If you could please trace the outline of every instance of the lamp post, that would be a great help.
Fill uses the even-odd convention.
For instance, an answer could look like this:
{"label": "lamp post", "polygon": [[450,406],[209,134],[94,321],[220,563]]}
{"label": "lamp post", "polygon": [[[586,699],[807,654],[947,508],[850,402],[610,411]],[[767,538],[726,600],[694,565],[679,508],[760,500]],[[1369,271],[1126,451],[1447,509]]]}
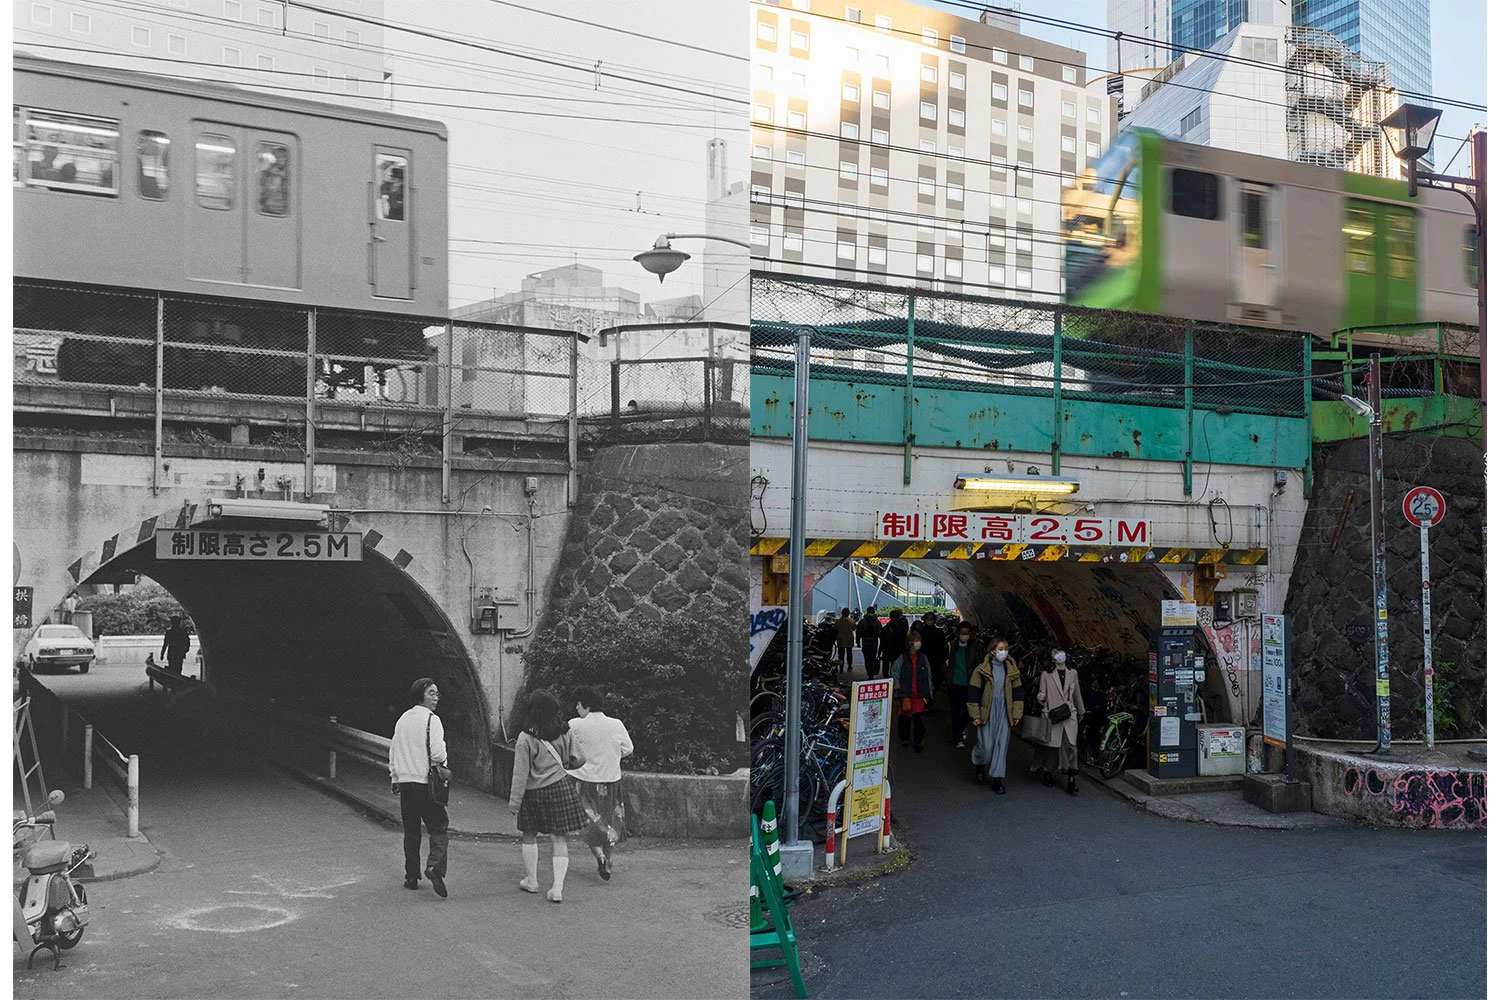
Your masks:
{"label": "lamp post", "polygon": [[1376,703],[1377,745],[1372,754],[1387,754],[1391,752],[1388,610],[1387,606],[1386,549],[1383,510],[1383,446],[1380,389],[1380,357],[1378,352],[1371,357],[1366,383],[1366,401],[1346,394],[1340,397],[1344,402],[1369,421],[1369,449],[1372,579],[1376,652]]}
{"label": "lamp post", "polygon": [[648,272],[657,276],[660,282],[664,283],[665,276],[675,271],[690,258],[690,254],[671,248],[670,241],[674,239],[697,239],[727,243],[750,250],[749,243],[726,237],[704,234],[685,234],[667,233],[658,237],[652,248],[634,256],[634,260],[641,264]]}
{"label": "lamp post", "polygon": [[782,839],[785,862],[801,868],[801,855],[805,851],[808,871],[811,865],[811,844],[804,849],[800,842],[801,697],[802,689],[804,589],[804,553],[806,541],[806,477],[811,326],[801,325],[796,331],[789,549],[788,633],[785,690],[784,778]]}

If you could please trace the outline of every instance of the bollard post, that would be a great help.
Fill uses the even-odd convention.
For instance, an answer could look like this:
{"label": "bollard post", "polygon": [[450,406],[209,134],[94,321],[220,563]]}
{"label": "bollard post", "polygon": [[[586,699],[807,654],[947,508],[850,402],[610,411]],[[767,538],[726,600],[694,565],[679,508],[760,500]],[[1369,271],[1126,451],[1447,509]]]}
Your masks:
{"label": "bollard post", "polygon": [[132,753],[128,759],[127,770],[128,814],[128,837],[139,837],[139,756]]}
{"label": "bollard post", "polygon": [[891,799],[890,784],[888,780],[884,784],[883,818],[879,849],[880,853],[885,853],[889,851],[891,823]]}
{"label": "bollard post", "polygon": [[83,773],[83,788],[89,791],[92,787],[92,776],[93,772],[92,761],[93,727],[87,723],[84,728]]}
{"label": "bollard post", "polygon": [[[328,778],[333,781],[336,777],[337,771],[337,751],[330,747],[328,751]],[[337,725],[337,720],[336,716],[330,716],[329,719],[330,724]]]}
{"label": "bollard post", "polygon": [[774,801],[767,801],[762,812],[761,827],[763,844],[766,856],[764,860],[767,870],[773,877],[778,892],[785,898],[785,890],[782,878],[778,824]]}
{"label": "bollard post", "polygon": [[[826,818],[825,869],[832,872],[836,868],[835,857],[837,837],[837,806],[842,797],[847,784],[847,780],[842,780],[832,789],[827,803]],[[842,856],[837,860],[842,863]]]}

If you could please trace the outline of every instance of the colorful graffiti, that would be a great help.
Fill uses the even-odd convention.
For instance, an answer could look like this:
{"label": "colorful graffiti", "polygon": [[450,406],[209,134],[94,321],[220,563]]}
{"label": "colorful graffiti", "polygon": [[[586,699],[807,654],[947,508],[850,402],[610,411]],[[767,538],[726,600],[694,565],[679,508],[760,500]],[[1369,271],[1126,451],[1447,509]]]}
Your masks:
{"label": "colorful graffiti", "polygon": [[750,639],[748,663],[749,669],[753,671],[764,653],[779,630],[784,627],[787,621],[787,609],[783,607],[768,607],[752,612],[749,617]]}
{"label": "colorful graffiti", "polygon": [[1486,775],[1482,772],[1409,769],[1398,773],[1369,767],[1351,766],[1345,770],[1343,785],[1346,795],[1357,798],[1389,799],[1392,814],[1400,825],[1422,828],[1485,829],[1487,820]]}

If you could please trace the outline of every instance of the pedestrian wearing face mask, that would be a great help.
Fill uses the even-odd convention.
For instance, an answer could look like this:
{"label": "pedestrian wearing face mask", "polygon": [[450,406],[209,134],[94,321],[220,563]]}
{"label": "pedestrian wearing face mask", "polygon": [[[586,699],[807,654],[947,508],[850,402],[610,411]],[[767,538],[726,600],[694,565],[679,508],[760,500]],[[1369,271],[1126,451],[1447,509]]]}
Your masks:
{"label": "pedestrian wearing face mask", "polygon": [[967,708],[969,679],[979,660],[979,650],[974,642],[972,625],[963,621],[959,626],[955,644],[950,653],[948,687],[951,733],[955,748],[962,749],[965,745],[965,733],[969,720],[969,712]]}
{"label": "pedestrian wearing face mask", "polygon": [[880,652],[883,676],[893,676],[894,665],[905,649],[910,626],[902,611],[896,609],[882,629],[880,639]]}
{"label": "pedestrian wearing face mask", "polygon": [[922,752],[925,735],[924,713],[932,697],[932,674],[930,665],[923,650],[923,636],[914,629],[908,635],[906,650],[893,663],[893,676],[898,717],[898,736],[903,747],[910,744],[918,755]]}
{"label": "pedestrian wearing face mask", "polygon": [[987,645],[983,657],[971,674],[967,692],[967,712],[977,731],[975,745],[971,753],[971,761],[975,767],[975,781],[982,784],[988,776],[992,792],[1005,794],[1004,780],[1012,730],[1018,725],[1024,710],[1024,693],[1018,665],[1009,658],[1008,641],[993,638]]}
{"label": "pedestrian wearing face mask", "polygon": [[1042,783],[1050,787],[1054,782],[1052,772],[1059,769],[1067,775],[1067,793],[1074,795],[1078,794],[1077,780],[1078,766],[1078,724],[1084,708],[1077,672],[1066,666],[1066,654],[1060,647],[1052,647],[1052,668],[1043,671],[1039,683],[1038,698],[1046,727],[1044,741],[1047,750]]}

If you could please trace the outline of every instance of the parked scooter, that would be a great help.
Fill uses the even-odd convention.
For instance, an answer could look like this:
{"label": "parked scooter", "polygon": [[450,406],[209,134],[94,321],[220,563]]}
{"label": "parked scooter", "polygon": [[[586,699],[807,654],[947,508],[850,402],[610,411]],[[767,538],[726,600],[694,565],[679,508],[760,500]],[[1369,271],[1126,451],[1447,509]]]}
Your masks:
{"label": "parked scooter", "polygon": [[[71,949],[79,943],[88,920],[87,896],[84,887],[73,878],[74,872],[95,856],[87,845],[75,845],[55,839],[55,812],[48,810],[32,818],[17,812],[13,820],[13,849],[27,873],[14,898],[14,935],[16,943],[29,951],[27,966],[29,970],[37,953],[49,949],[54,957],[54,969],[60,968],[60,950]],[[60,804],[64,796],[60,790],[54,790],[47,801],[53,806]]]}

